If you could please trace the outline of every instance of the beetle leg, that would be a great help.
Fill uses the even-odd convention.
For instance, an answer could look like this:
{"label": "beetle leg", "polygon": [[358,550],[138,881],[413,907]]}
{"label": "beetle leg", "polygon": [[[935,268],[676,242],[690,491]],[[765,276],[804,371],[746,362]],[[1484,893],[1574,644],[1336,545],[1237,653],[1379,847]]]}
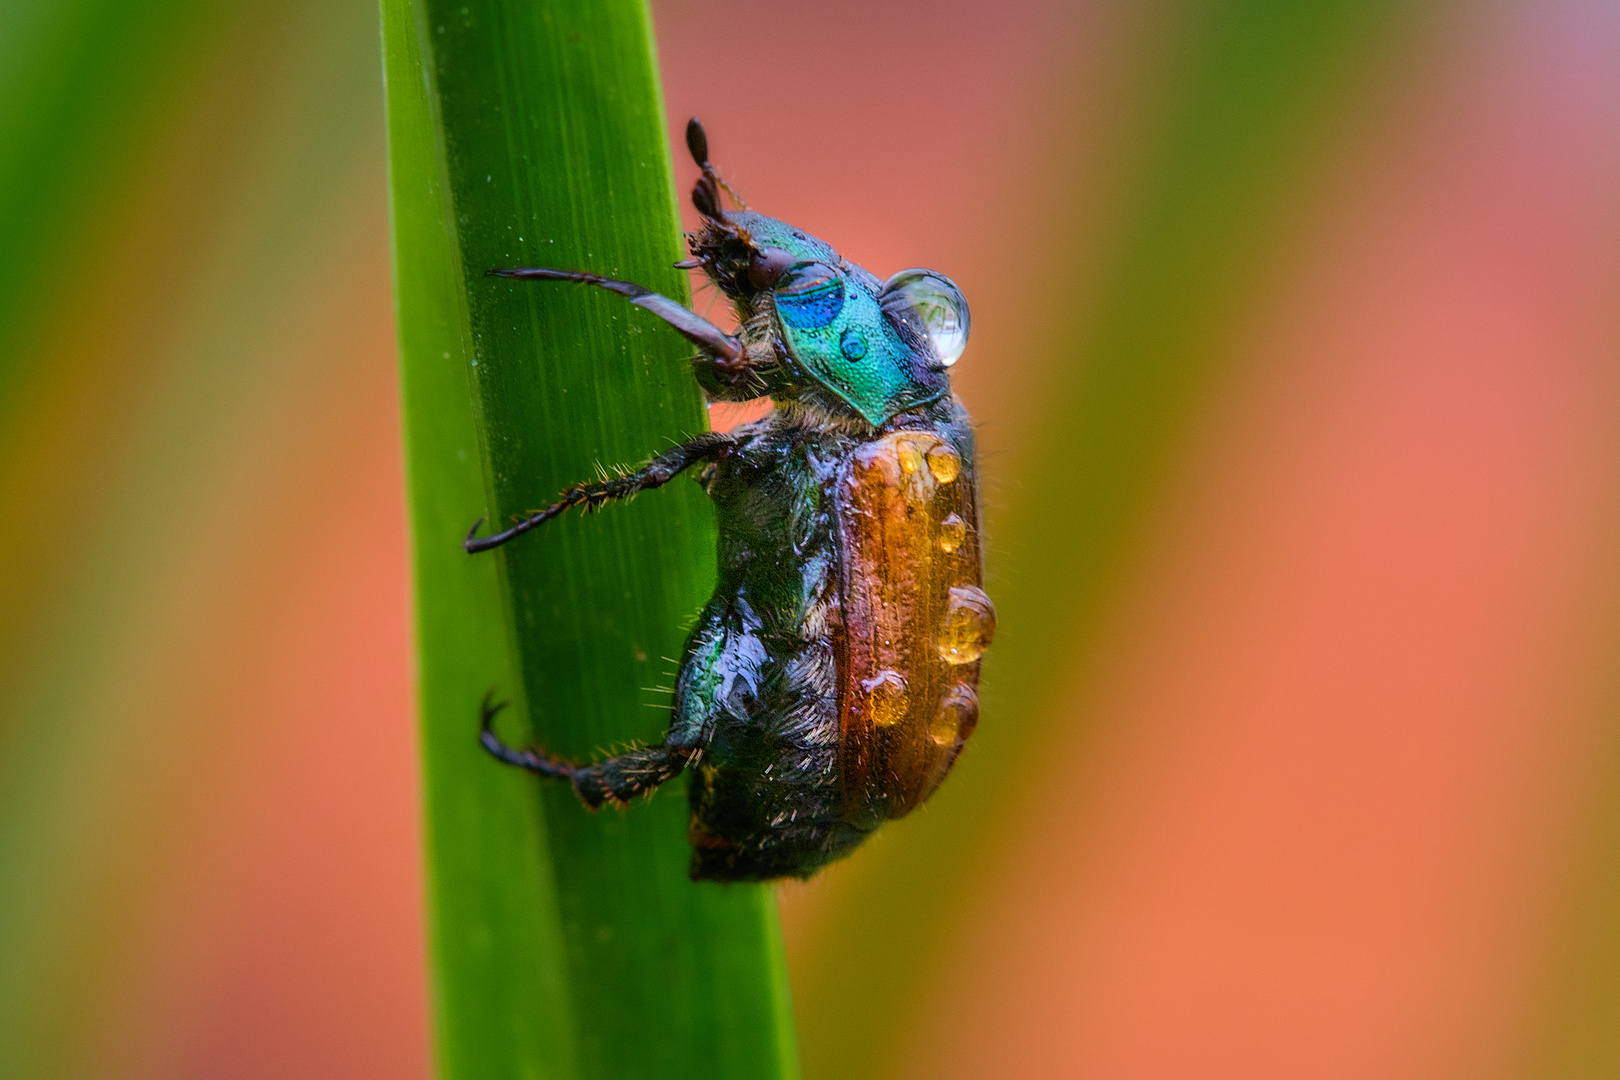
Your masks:
{"label": "beetle leg", "polygon": [[505,763],[517,766],[547,777],[572,781],[577,767],[571,762],[553,758],[534,748],[520,750],[505,744],[493,730],[493,720],[509,703],[493,701],[494,690],[490,690],[481,703],[481,743],[488,752]]}
{"label": "beetle leg", "polygon": [[583,505],[594,509],[613,499],[632,496],[643,490],[659,487],[692,465],[715,456],[736,440],[726,433],[708,432],[675,447],[652,459],[635,472],[596,482],[576,484],[562,492],[557,501],[506,530],[488,537],[475,536],[484,519],[475,523],[462,545],[467,552],[474,553],[494,548],[574,507]]}
{"label": "beetle leg", "polygon": [[635,749],[586,766],[553,757],[535,748],[518,749],[505,744],[493,730],[493,720],[507,704],[494,702],[492,690],[481,704],[481,745],[500,761],[523,768],[549,778],[569,781],[582,801],[594,810],[605,802],[626,803],[636,796],[650,792],[683,771],[690,753],[663,746]]}
{"label": "beetle leg", "polygon": [[760,374],[763,369],[775,366],[769,347],[762,349],[756,347],[751,356],[746,348],[742,360],[733,362],[704,353],[692,358],[693,374],[711,401],[749,401],[768,395],[767,384]]}
{"label": "beetle leg", "polygon": [[573,777],[576,793],[593,810],[606,801],[624,805],[637,795],[648,794],[667,781],[680,774],[686,766],[689,754],[662,745],[631,750],[577,769]]}
{"label": "beetle leg", "polygon": [[540,268],[489,269],[486,275],[522,279],[564,281],[596,285],[628,298],[632,303],[655,314],[724,367],[738,367],[746,364],[745,350],[739,339],[725,333],[708,321],[674,300],[635,284],[586,273]]}

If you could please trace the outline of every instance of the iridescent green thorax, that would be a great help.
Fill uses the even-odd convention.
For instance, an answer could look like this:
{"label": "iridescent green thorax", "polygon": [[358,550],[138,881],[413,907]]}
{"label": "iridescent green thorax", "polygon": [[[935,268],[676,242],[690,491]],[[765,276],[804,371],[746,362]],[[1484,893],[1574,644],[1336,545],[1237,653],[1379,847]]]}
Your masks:
{"label": "iridescent green thorax", "polygon": [[772,248],[788,251],[796,260],[829,262],[836,265],[843,261],[840,255],[827,243],[783,221],[750,211],[727,212],[726,221],[742,231],[750,243],[759,248]]}
{"label": "iridescent green thorax", "polygon": [[[757,269],[751,274],[720,258],[706,259],[706,267],[719,285],[751,311],[767,310],[775,317],[773,329],[794,372],[789,381],[823,388],[875,428],[898,414],[936,400],[950,392],[945,365],[904,297],[860,266],[847,262],[825,242],[774,218],[746,211],[726,213],[723,224],[741,239],[735,248],[753,263],[769,261],[772,279],[766,285]],[[793,386],[782,387],[791,397]]]}

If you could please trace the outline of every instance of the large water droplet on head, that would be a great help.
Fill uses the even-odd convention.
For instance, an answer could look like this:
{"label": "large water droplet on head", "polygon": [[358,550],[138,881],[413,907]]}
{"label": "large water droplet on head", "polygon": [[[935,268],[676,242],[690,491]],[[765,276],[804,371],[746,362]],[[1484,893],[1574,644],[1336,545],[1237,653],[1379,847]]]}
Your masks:
{"label": "large water droplet on head", "polygon": [[891,317],[906,322],[930,341],[941,363],[948,367],[956,362],[965,350],[969,334],[970,319],[968,306],[959,289],[951,280],[933,271],[924,269],[908,269],[895,274],[882,286],[882,307]]}
{"label": "large water droplet on head", "polygon": [[791,266],[783,275],[772,293],[778,318],[789,328],[802,331],[818,330],[832,324],[842,311],[846,298],[844,276],[837,270],[820,262],[802,262]]}
{"label": "large water droplet on head", "polygon": [[938,647],[941,657],[949,664],[967,664],[979,659],[993,639],[996,625],[996,614],[990,599],[981,589],[971,586],[950,588],[944,618],[941,626]]}

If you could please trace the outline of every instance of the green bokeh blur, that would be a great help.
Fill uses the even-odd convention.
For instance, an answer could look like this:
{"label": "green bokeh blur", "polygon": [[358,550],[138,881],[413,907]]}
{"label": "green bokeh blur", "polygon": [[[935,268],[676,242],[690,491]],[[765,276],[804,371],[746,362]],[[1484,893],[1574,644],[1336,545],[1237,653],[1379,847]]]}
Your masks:
{"label": "green bokeh blur", "polygon": [[[1227,2],[763,5],[654,3],[670,117],[704,116],[718,166],[757,209],[795,221],[881,275],[919,264],[950,273],[973,301],[975,341],[952,375],[983,427],[992,591],[1002,614],[974,746],[936,800],[820,879],[782,889],[807,1076],[1606,1077],[1620,1069],[1620,747],[1614,722],[1620,618],[1620,422],[1612,298],[1620,281],[1620,20],[1597,0],[1461,4]],[[9,1077],[424,1077],[428,1069],[405,561],[389,286],[377,29],[372,8],[309,3],[59,0],[0,8],[0,848],[0,1074]]]}

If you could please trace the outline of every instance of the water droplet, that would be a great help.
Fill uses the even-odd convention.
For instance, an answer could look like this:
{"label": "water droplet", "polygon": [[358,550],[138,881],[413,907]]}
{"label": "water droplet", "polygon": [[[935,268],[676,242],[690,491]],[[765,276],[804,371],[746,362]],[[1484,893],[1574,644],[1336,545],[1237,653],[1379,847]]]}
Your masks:
{"label": "water droplet", "polygon": [[966,524],[959,515],[952,513],[941,522],[939,527],[940,531],[938,542],[940,549],[948,553],[955,552],[961,545],[966,535]]}
{"label": "water droplet", "polygon": [[844,356],[852,362],[857,362],[863,359],[868,353],[868,343],[865,335],[858,330],[852,328],[844,330],[840,340],[840,348]]}
{"label": "water droplet", "polygon": [[861,689],[867,694],[867,713],[873,726],[881,728],[892,726],[904,718],[907,709],[908,686],[903,676],[889,668],[877,673],[874,677],[861,681]]}
{"label": "water droplet", "polygon": [[968,738],[976,728],[979,710],[977,695],[973,688],[964,684],[956,684],[945,696],[935,717],[929,727],[929,737],[939,747],[950,747]]}
{"label": "water droplet", "polygon": [[940,484],[950,484],[958,477],[961,467],[961,459],[953,449],[944,443],[940,443],[929,450],[926,456],[929,470]]}
{"label": "water droplet", "polygon": [[900,467],[903,473],[909,476],[917,474],[923,465],[923,457],[915,443],[908,441],[899,441],[896,447]]}
{"label": "water droplet", "polygon": [[979,659],[994,637],[996,619],[994,607],[987,595],[976,586],[951,587],[949,593],[946,611],[941,628],[938,647],[941,657],[949,664],[967,664]]}
{"label": "water droplet", "polygon": [[933,271],[922,269],[908,269],[898,273],[884,283],[880,303],[887,314],[910,325],[930,341],[940,362],[947,367],[955,363],[965,350],[970,326],[969,312],[966,302],[957,286],[947,278]]}

